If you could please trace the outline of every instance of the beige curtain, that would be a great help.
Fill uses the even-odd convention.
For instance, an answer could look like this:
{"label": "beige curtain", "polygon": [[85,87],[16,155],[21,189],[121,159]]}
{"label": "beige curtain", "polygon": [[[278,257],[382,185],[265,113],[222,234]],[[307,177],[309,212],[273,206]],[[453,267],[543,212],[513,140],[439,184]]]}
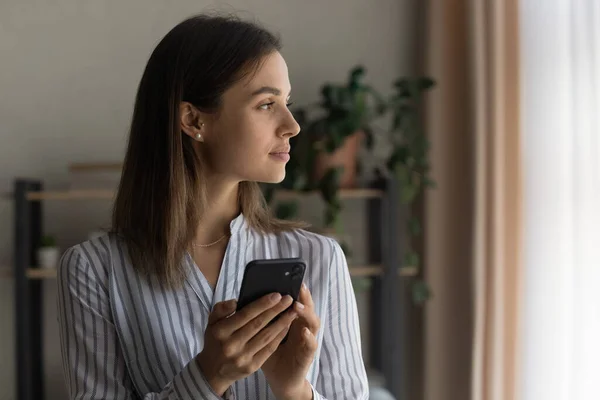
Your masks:
{"label": "beige curtain", "polygon": [[432,172],[439,188],[428,193],[425,201],[426,239],[426,275],[435,295],[427,307],[425,322],[425,400],[512,400],[516,398],[518,316],[521,282],[521,181],[518,58],[518,1],[451,0],[433,1],[427,3],[426,72],[439,83],[430,94],[427,107],[427,123],[432,145]]}

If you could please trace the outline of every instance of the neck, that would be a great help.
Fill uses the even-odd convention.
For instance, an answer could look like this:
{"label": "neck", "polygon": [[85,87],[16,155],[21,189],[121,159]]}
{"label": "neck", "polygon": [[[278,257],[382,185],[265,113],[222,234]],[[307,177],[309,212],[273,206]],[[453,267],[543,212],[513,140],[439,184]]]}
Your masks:
{"label": "neck", "polygon": [[207,181],[206,192],[207,205],[196,232],[196,236],[194,242],[200,244],[207,244],[213,242],[229,232],[230,222],[241,213],[238,198],[239,182],[224,182],[217,179],[210,179]]}

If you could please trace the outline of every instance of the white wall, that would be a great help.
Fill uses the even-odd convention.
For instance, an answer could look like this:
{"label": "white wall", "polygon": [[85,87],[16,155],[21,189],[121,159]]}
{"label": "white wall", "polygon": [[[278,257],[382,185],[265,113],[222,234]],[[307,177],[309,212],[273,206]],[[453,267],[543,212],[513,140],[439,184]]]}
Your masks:
{"label": "white wall", "polygon": [[[296,105],[315,100],[320,84],[326,80],[342,80],[351,66],[359,62],[367,66],[371,81],[380,89],[385,89],[395,76],[411,72],[415,22],[415,0],[259,0],[219,2],[199,1],[102,1],[56,0],[49,2],[26,0],[1,0],[0,12],[0,193],[11,191],[13,179],[18,176],[43,179],[47,188],[60,188],[68,185],[67,164],[78,161],[121,161],[136,87],[150,52],[164,34],[184,17],[206,10],[244,11],[243,15],[260,20],[268,27],[281,33],[284,44],[284,54],[289,66]],[[44,206],[46,231],[56,233],[63,247],[84,239],[85,232],[108,220],[108,205],[103,201],[70,203],[50,203]],[[0,396],[0,400],[14,398],[14,374],[13,281],[0,278]],[[49,280],[45,285],[47,399],[65,398],[62,380],[57,335],[54,282]],[[0,197],[0,267],[10,267],[12,249],[12,202]],[[83,220],[75,223],[73,214]]]}

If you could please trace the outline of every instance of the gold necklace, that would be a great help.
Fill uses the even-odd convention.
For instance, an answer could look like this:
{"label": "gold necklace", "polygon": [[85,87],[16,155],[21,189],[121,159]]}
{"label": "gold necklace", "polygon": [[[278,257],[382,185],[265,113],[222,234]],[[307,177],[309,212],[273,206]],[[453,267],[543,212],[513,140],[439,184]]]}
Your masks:
{"label": "gold necklace", "polygon": [[221,237],[217,240],[211,243],[207,244],[200,244],[192,243],[192,246],[196,247],[200,247],[203,248],[212,246],[218,243],[228,236],[227,232],[226,234]]}

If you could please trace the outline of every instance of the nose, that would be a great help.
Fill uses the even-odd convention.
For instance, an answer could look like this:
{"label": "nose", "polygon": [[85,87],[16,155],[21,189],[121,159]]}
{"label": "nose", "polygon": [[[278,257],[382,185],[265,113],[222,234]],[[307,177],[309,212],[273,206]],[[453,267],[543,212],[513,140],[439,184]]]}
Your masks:
{"label": "nose", "polygon": [[301,128],[293,116],[290,110],[287,110],[283,118],[282,122],[278,131],[278,135],[284,138],[290,138],[295,136],[300,133]]}

